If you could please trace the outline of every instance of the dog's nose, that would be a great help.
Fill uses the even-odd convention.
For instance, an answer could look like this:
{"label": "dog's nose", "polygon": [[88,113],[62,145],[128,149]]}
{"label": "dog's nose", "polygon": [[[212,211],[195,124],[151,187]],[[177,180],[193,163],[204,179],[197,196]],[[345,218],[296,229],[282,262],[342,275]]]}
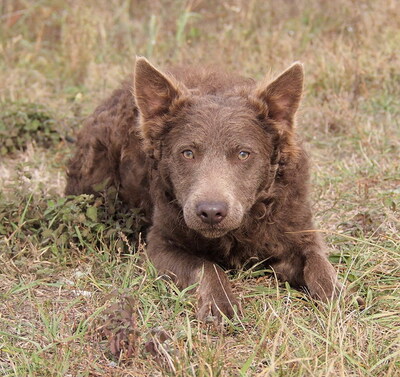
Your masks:
{"label": "dog's nose", "polygon": [[222,202],[202,202],[197,205],[196,214],[200,217],[203,222],[212,225],[218,224],[226,217],[227,213],[227,205]]}

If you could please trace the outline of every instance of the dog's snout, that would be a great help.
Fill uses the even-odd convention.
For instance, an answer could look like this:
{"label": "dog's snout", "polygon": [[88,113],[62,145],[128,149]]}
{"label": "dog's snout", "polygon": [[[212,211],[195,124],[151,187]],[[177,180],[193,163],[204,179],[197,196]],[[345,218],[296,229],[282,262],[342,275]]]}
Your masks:
{"label": "dog's snout", "polygon": [[226,204],[222,202],[202,202],[197,205],[196,209],[196,213],[200,218],[203,222],[208,224],[213,225],[220,223],[227,215],[228,209]]}

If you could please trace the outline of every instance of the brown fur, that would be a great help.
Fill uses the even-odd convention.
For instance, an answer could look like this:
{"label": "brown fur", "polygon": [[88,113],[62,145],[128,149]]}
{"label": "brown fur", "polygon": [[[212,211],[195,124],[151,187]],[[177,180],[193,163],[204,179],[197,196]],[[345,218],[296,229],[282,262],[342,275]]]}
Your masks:
{"label": "brown fur", "polygon": [[[172,276],[178,285],[183,288],[198,282],[199,316],[202,320],[210,313],[219,317],[222,313],[232,317],[234,305],[240,305],[232,293],[227,277],[221,268],[238,268],[249,262],[266,261],[274,270],[279,278],[294,286],[307,288],[312,296],[324,300],[335,296],[338,285],[335,271],[326,258],[324,245],[318,233],[313,232],[312,214],[308,198],[309,175],[308,158],[295,133],[294,119],[301,97],[304,71],[299,63],[293,65],[271,83],[264,82],[257,85],[254,81],[213,71],[178,68],[164,75],[143,58],[137,58],[134,78],[128,80],[88,118],[78,140],[76,155],[69,164],[66,194],[94,193],[93,186],[103,182],[119,187],[120,196],[129,206],[142,208],[152,225],[147,236],[147,253],[159,272]],[[203,203],[208,210],[201,211]],[[212,212],[216,205],[219,213]]]}

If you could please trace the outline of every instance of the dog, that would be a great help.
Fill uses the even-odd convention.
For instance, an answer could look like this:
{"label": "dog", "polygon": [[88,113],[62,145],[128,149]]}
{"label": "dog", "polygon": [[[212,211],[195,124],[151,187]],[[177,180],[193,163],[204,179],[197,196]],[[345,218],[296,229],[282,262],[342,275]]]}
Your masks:
{"label": "dog", "polygon": [[306,289],[313,298],[327,301],[337,296],[339,285],[336,272],[327,259],[326,248],[319,234],[315,231],[309,199],[309,160],[295,129],[295,117],[303,92],[303,66],[296,62],[271,82],[265,80],[260,83],[221,71],[199,68],[177,67],[163,73],[142,56],[136,59],[134,74],[88,117],[78,138],[76,152],[68,166],[66,195],[75,195],[83,193],[96,194],[94,187],[103,182],[118,187],[119,196],[127,206],[142,209],[151,224],[147,236],[147,254],[159,273],[170,276],[181,289],[197,284],[198,304],[198,318],[203,321],[211,315],[219,319],[233,316],[240,303],[233,293],[224,269],[236,269],[251,263],[262,262],[271,267],[278,278],[294,287]]}

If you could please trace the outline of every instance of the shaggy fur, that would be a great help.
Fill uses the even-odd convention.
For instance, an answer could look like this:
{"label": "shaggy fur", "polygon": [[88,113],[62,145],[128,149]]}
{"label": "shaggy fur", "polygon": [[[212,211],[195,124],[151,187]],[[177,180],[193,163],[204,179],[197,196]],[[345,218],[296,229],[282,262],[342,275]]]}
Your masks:
{"label": "shaggy fur", "polygon": [[232,293],[229,282],[222,268],[237,268],[249,263],[263,261],[272,267],[278,277],[296,287],[306,288],[312,296],[324,300],[335,297],[338,285],[335,271],[326,258],[325,247],[318,233],[313,232],[312,214],[308,198],[309,174],[308,158],[295,133],[294,118],[301,98],[303,82],[303,70],[301,64],[295,63],[271,83],[265,82],[257,84],[251,80],[210,70],[179,68],[163,73],[143,58],[137,58],[135,76],[122,84],[87,120],[78,138],[77,150],[69,165],[66,194],[94,193],[94,187],[101,182],[118,187],[120,196],[128,206],[142,208],[151,224],[147,237],[147,253],[159,272],[171,276],[180,287],[184,288],[198,282],[199,309],[198,315],[202,320],[211,314],[220,318],[222,313],[231,317],[239,303]]}

